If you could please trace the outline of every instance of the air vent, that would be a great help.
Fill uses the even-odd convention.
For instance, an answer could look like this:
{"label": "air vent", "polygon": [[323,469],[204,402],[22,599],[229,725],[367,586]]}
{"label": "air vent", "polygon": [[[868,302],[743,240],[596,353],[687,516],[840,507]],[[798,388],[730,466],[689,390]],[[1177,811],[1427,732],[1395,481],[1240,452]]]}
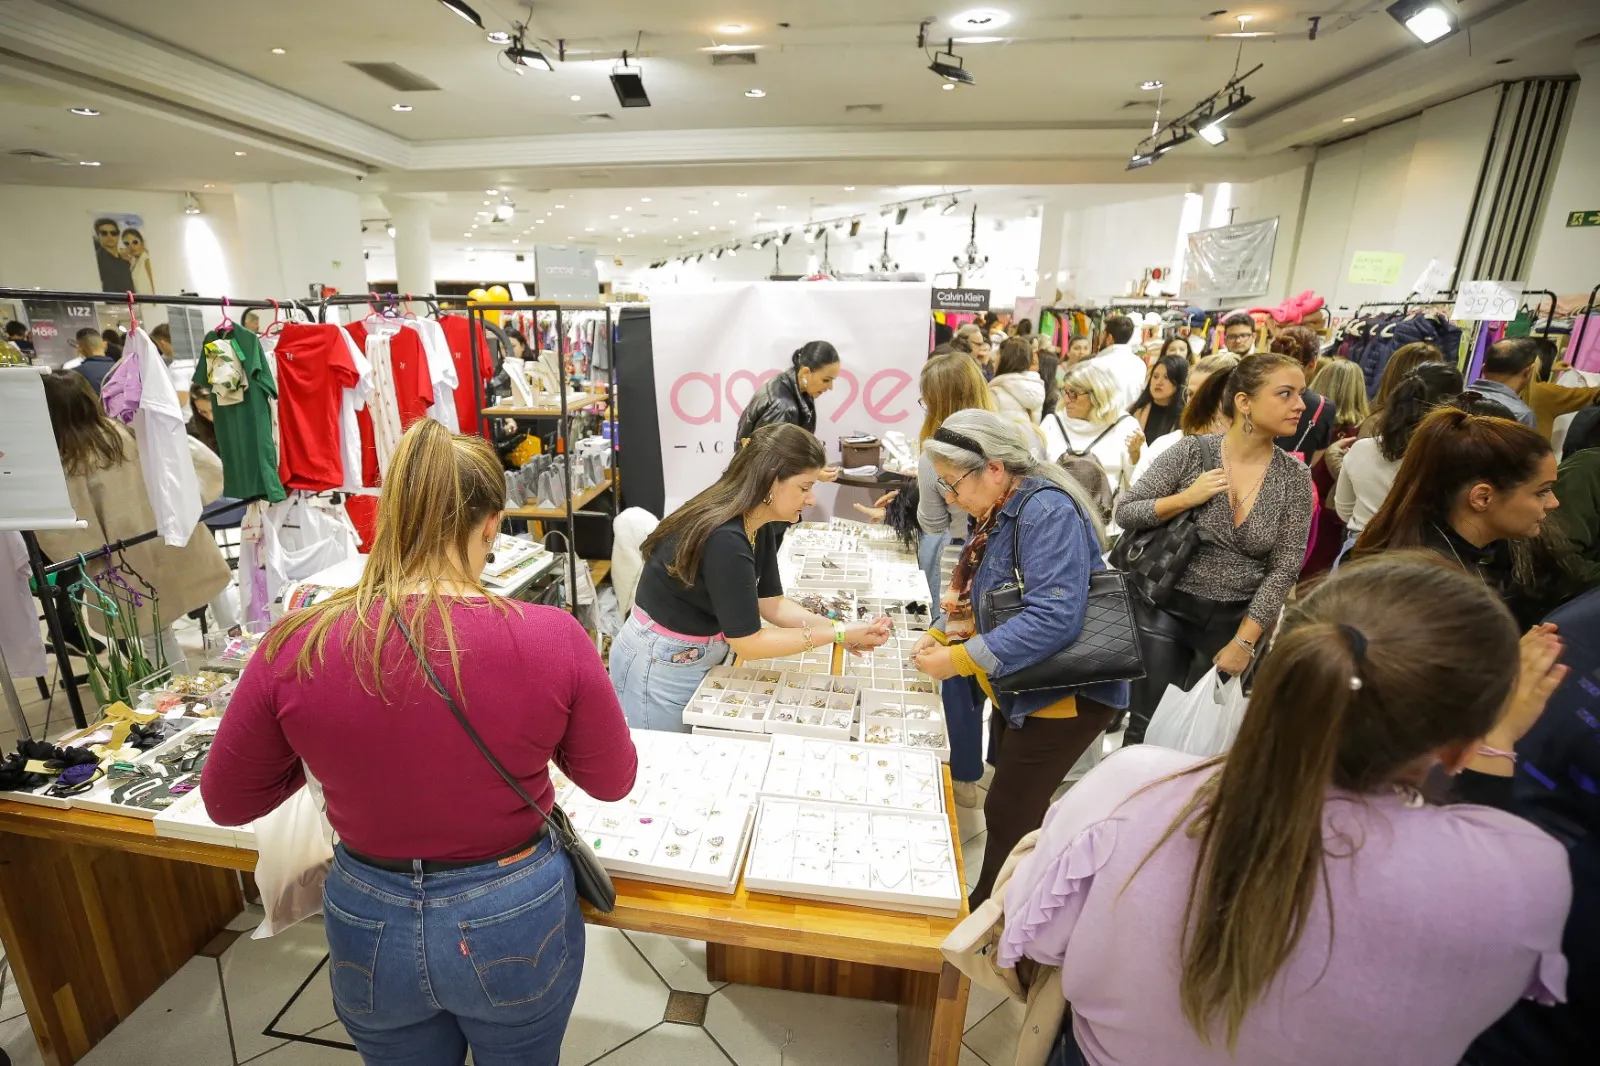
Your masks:
{"label": "air vent", "polygon": [[421,76],[395,63],[374,63],[347,61],[348,65],[392,89],[402,92],[416,92],[439,91],[440,86]]}
{"label": "air vent", "polygon": [[66,159],[41,150],[31,149],[16,149],[6,152],[9,157],[26,160],[31,163],[57,165],[69,165]]}
{"label": "air vent", "polygon": [[880,103],[863,103],[857,104],[845,105],[845,111],[847,114],[858,113],[863,113],[874,114],[883,112],[884,105]]}
{"label": "air vent", "polygon": [[614,116],[609,113],[602,113],[594,113],[580,114],[573,116],[577,121],[590,124],[602,124],[614,121]]}
{"label": "air vent", "polygon": [[756,51],[742,51],[740,52],[720,52],[711,54],[711,63],[714,67],[727,66],[756,66],[758,61]]}
{"label": "air vent", "polygon": [[1120,110],[1141,109],[1155,109],[1157,105],[1156,101],[1152,99],[1138,99],[1125,101],[1121,106]]}

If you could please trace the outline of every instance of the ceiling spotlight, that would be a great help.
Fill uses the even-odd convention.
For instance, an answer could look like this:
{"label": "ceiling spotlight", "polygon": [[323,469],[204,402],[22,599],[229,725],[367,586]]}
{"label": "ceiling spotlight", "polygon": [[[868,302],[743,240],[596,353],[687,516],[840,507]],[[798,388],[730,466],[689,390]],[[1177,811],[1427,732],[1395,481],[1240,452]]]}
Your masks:
{"label": "ceiling spotlight", "polygon": [[1343,118],[1342,117],[1341,122],[1347,124],[1356,122],[1357,120],[1355,116],[1347,116]]}
{"label": "ceiling spotlight", "polygon": [[485,195],[492,196],[500,195],[500,190],[497,188],[490,188],[484,190]]}
{"label": "ceiling spotlight", "polygon": [[939,87],[945,91],[952,91],[955,89],[955,85],[950,82],[946,82]]}
{"label": "ceiling spotlight", "polygon": [[899,225],[903,224],[907,216],[909,209],[908,205],[901,205],[895,213],[895,225]]}
{"label": "ceiling spotlight", "polygon": [[102,165],[99,161],[81,160],[77,165],[89,167],[98,167]]}
{"label": "ceiling spotlight", "polygon": [[1162,89],[1165,84],[1159,80],[1146,80],[1140,83],[1140,89],[1146,91],[1152,91]]}
{"label": "ceiling spotlight", "polygon": [[595,227],[585,227],[583,232],[590,233],[595,232]]}
{"label": "ceiling spotlight", "polygon": [[487,200],[482,201],[484,206],[490,206],[493,201]]}
{"label": "ceiling spotlight", "polygon": [[736,244],[728,248],[728,256],[736,256],[740,245]]}
{"label": "ceiling spotlight", "polygon": [[1127,170],[1131,170],[1149,166],[1155,162],[1157,157],[1154,153],[1141,149],[1134,154],[1130,159],[1126,167]]}
{"label": "ceiling spotlight", "polygon": [[723,249],[719,248],[713,252],[713,259],[720,259],[723,254]]}
{"label": "ceiling spotlight", "polygon": [[1214,147],[1223,143],[1227,140],[1227,134],[1219,120],[1199,128],[1197,132],[1201,139]]}
{"label": "ceiling spotlight", "polygon": [[1010,22],[1011,16],[1003,11],[991,8],[978,8],[956,14],[947,20],[949,25],[955,30],[991,30],[1001,28]]}
{"label": "ceiling spotlight", "polygon": [[72,114],[87,117],[96,117],[100,115],[101,111],[88,107],[73,107],[68,109]]}
{"label": "ceiling spotlight", "polygon": [[610,76],[610,80],[618,99],[619,105],[625,108],[642,107],[649,107],[651,104],[642,81],[642,68],[629,64],[628,53],[623,51],[620,62],[613,70]]}
{"label": "ceiling spotlight", "polygon": [[286,54],[286,50],[281,47],[274,47],[270,49],[271,54],[276,55],[282,55]]}
{"label": "ceiling spotlight", "polygon": [[780,244],[787,245],[792,237],[794,232],[792,229],[783,233]]}
{"label": "ceiling spotlight", "polygon": [[571,102],[580,102],[582,98],[581,95],[573,94],[568,96]]}
{"label": "ceiling spotlight", "polygon": [[748,28],[746,25],[733,23],[719,25],[715,28],[717,32],[730,35],[739,35],[747,32]]}
{"label": "ceiling spotlight", "polygon": [[185,193],[184,198],[184,213],[187,215],[198,215],[202,213],[201,206],[195,196],[191,193]]}
{"label": "ceiling spotlight", "polygon": [[854,237],[858,235],[861,227],[861,219],[855,219],[851,221],[849,232],[849,237]]}
{"label": "ceiling spotlight", "polygon": [[964,61],[953,53],[953,40],[947,43],[947,49],[943,52],[936,52],[928,68],[949,83],[975,84],[975,77],[964,68]]}
{"label": "ceiling spotlight", "polygon": [[814,243],[817,237],[817,230],[813,228],[807,228],[804,232],[804,241],[809,244]]}
{"label": "ceiling spotlight", "polygon": [[387,234],[392,240],[396,235],[396,227],[392,222],[386,225],[385,230]]}
{"label": "ceiling spotlight", "polygon": [[481,29],[485,28],[482,19],[474,9],[462,0],[440,0],[441,4],[460,17]]}
{"label": "ceiling spotlight", "polygon": [[651,202],[651,197],[646,196],[640,198],[640,203],[647,203]]}
{"label": "ceiling spotlight", "polygon": [[932,209],[935,205],[936,201],[931,198],[923,200],[921,205],[924,210]]}
{"label": "ceiling spotlight", "polygon": [[565,204],[553,204],[553,208],[558,210],[565,209]]}
{"label": "ceiling spotlight", "polygon": [[1252,102],[1254,98],[1244,92],[1242,85],[1235,86],[1226,102],[1210,116],[1211,123],[1218,124],[1230,117]]}
{"label": "ceiling spotlight", "polygon": [[756,99],[763,98],[767,95],[765,91],[759,88],[753,88],[745,90],[744,95],[748,98]]}
{"label": "ceiling spotlight", "polygon": [[958,204],[958,198],[952,195],[945,207],[940,210],[940,215],[949,215],[955,210]]}
{"label": "ceiling spotlight", "polygon": [[505,49],[504,54],[514,65],[525,68],[538,69],[548,72],[553,70],[553,66],[545,55],[538,49],[525,46],[522,34],[519,32],[513,39],[511,44]]}
{"label": "ceiling spotlight", "polygon": [[413,111],[414,109],[413,105],[401,103],[398,103],[391,105],[391,110],[396,112],[407,113]]}
{"label": "ceiling spotlight", "polygon": [[1454,33],[1457,27],[1455,15],[1440,0],[1400,0],[1387,6],[1388,13],[1399,22],[1425,45],[1429,45]]}
{"label": "ceiling spotlight", "polygon": [[505,45],[510,43],[512,39],[512,35],[508,32],[504,31],[492,31],[487,34],[487,39],[490,43],[498,45]]}
{"label": "ceiling spotlight", "polygon": [[204,183],[202,187],[205,189],[214,189],[216,184],[212,183]]}
{"label": "ceiling spotlight", "polygon": [[243,157],[247,155],[247,152],[243,150],[236,150],[233,154],[237,157]]}
{"label": "ceiling spotlight", "polygon": [[508,221],[515,215],[515,205],[508,195],[502,199],[501,203],[495,206],[495,217],[497,221]]}
{"label": "ceiling spotlight", "polygon": [[469,232],[464,232],[463,235],[464,238],[469,238],[471,237],[471,233]]}

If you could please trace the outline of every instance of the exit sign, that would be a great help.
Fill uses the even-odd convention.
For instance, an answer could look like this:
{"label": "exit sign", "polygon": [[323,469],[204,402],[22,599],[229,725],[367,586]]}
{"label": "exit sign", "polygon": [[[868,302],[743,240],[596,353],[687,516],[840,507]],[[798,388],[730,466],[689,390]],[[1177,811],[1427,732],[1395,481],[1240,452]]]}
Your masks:
{"label": "exit sign", "polygon": [[1570,212],[1567,219],[1566,227],[1587,227],[1600,226],[1600,210],[1592,211],[1578,211]]}

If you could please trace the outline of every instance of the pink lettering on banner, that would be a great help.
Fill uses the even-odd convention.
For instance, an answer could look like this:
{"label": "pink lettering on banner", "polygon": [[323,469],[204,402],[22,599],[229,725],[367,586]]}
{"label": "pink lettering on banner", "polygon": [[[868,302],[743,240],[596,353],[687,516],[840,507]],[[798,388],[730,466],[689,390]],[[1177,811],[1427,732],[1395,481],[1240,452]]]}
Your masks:
{"label": "pink lettering on banner", "polygon": [[911,382],[911,376],[903,370],[891,369],[876,373],[869,381],[865,391],[864,405],[869,416],[878,423],[898,423],[906,418],[910,412],[900,408],[890,411],[888,407]]}
{"label": "pink lettering on banner", "polygon": [[860,386],[854,374],[848,370],[841,369],[835,383],[836,389],[842,386],[847,387],[849,391],[847,396],[839,403],[837,408],[830,417],[831,422],[838,423],[854,404],[860,393]]}
{"label": "pink lettering on banner", "polygon": [[[759,375],[747,370],[739,370],[730,375],[727,382],[726,398],[736,417],[741,416],[756,392],[767,382],[779,374],[778,370],[768,370]],[[734,385],[742,379],[750,383],[750,394],[742,399],[734,394]]]}
{"label": "pink lettering on banner", "polygon": [[[673,412],[683,421],[692,425],[702,425],[721,420],[721,386],[720,375],[691,372],[680,377],[674,382],[670,394],[670,402]],[[710,406],[704,415],[692,415],[685,411],[681,401],[681,395],[685,386],[693,382],[703,383],[710,387]]]}

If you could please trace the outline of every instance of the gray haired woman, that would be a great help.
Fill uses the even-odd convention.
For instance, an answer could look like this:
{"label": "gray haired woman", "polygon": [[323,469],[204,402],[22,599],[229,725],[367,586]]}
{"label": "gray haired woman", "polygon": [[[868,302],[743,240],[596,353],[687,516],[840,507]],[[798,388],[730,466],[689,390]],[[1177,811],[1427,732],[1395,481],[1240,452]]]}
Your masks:
{"label": "gray haired woman", "polygon": [[[975,676],[999,711],[991,720],[995,773],[984,807],[989,837],[982,872],[970,900],[974,907],[987,898],[1002,864],[1020,838],[1040,826],[1053,794],[1075,762],[1128,701],[1128,685],[1122,682],[1012,694],[995,692],[989,681],[1043,661],[1077,640],[1083,625],[1091,572],[1100,568],[1105,532],[1083,489],[1057,466],[1034,458],[1020,429],[999,414],[968,409],[950,415],[924,446],[939,477],[938,488],[950,504],[969,513],[976,521],[956,568],[943,606],[949,616],[943,632],[933,631],[918,644],[915,662],[925,673],[942,680],[958,675]],[[1020,571],[1027,592],[1023,611],[1001,624],[984,616],[985,595],[1013,578]],[[976,722],[950,722],[952,747],[981,742],[981,731]]]}

